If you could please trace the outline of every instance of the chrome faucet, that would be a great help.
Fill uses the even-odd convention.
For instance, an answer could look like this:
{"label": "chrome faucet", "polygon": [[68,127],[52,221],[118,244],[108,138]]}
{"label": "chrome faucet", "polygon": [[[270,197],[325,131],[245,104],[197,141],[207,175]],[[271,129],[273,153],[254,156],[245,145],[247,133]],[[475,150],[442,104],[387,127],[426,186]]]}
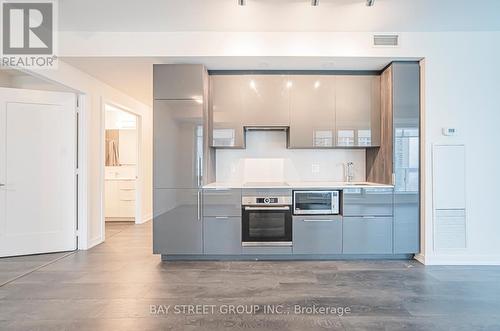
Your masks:
{"label": "chrome faucet", "polygon": [[354,178],[354,167],[353,169],[354,164],[353,162],[350,162],[346,163],[346,181],[348,182],[352,182]]}

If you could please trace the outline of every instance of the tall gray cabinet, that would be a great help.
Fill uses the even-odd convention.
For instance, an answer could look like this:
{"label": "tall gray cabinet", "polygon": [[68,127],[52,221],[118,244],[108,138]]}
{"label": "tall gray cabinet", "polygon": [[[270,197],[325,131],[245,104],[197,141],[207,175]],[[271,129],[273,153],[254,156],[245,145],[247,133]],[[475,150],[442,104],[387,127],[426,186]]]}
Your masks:
{"label": "tall gray cabinet", "polygon": [[206,136],[208,93],[208,73],[202,65],[177,65],[163,64],[154,66],[153,141],[154,145],[153,206],[154,213],[153,228],[153,249],[155,254],[199,254],[203,253],[202,234],[202,187],[209,159]]}
{"label": "tall gray cabinet", "polygon": [[418,253],[420,246],[420,202],[420,166],[420,76],[420,68],[418,63],[406,62],[397,62],[392,64],[393,140],[393,160],[394,186],[394,250],[395,254]]}
{"label": "tall gray cabinet", "polygon": [[393,230],[394,254],[409,254],[418,253],[420,249],[420,67],[418,62],[394,62],[381,75],[381,143],[379,148],[369,148],[366,152],[366,161],[367,179],[370,181],[394,185],[394,225]]}

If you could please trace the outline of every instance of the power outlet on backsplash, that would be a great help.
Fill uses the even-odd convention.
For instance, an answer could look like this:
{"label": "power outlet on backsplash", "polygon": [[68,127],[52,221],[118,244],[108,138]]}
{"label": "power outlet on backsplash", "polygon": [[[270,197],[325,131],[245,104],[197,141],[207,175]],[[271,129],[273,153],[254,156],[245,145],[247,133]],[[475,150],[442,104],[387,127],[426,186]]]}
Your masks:
{"label": "power outlet on backsplash", "polygon": [[320,165],[316,163],[315,163],[311,165],[311,172],[314,174],[316,174],[320,172]]}

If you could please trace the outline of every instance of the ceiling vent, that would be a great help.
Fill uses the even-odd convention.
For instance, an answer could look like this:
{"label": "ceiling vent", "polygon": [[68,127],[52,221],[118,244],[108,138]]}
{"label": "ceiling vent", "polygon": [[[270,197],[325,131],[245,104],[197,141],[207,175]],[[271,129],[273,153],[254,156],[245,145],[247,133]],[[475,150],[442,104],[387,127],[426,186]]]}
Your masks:
{"label": "ceiling vent", "polygon": [[395,47],[399,46],[399,35],[395,34],[383,34],[385,35],[379,34],[381,35],[374,35],[373,38],[373,45],[376,47]]}

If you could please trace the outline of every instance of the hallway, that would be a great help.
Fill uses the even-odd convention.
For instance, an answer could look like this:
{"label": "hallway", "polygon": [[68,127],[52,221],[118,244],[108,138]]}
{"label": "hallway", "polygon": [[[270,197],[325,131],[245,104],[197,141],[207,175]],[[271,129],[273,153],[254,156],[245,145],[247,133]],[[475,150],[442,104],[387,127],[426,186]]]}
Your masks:
{"label": "hallway", "polygon": [[[0,330],[64,330],[68,329],[91,330],[175,330],[236,328],[258,330],[402,330],[452,329],[457,330],[498,330],[500,326],[500,283],[500,267],[425,267],[414,261],[232,262],[187,262],[161,263],[159,256],[151,255],[151,222],[140,225],[117,223],[106,225],[106,242],[88,251],[79,251],[43,267],[0,288]],[[253,314],[234,314],[222,309],[231,305],[259,305],[260,309],[266,305],[282,308],[281,313],[270,314],[260,310]],[[201,314],[177,313],[171,308],[168,314],[159,308],[170,305],[204,305],[216,307],[214,313]],[[319,314],[295,311],[295,307],[310,307],[314,306],[350,308],[341,317],[339,313]]]}

